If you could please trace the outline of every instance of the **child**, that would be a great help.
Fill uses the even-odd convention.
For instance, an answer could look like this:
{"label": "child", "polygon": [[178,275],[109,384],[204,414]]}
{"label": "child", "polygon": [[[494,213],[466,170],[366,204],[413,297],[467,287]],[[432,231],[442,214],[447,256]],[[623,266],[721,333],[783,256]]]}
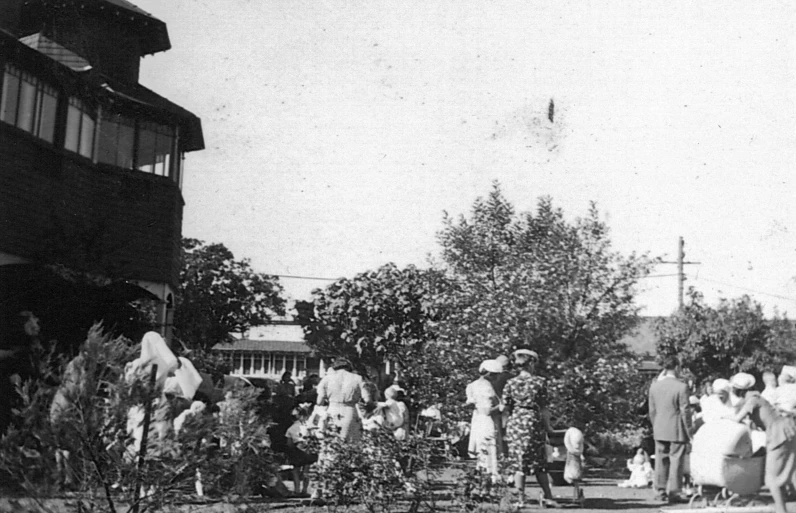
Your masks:
{"label": "child", "polygon": [[565,433],[564,438],[564,444],[567,451],[564,474],[564,478],[569,484],[574,484],[580,481],[582,477],[582,468],[584,448],[584,436],[581,430],[575,427],[569,427]]}
{"label": "child", "polygon": [[653,479],[653,471],[648,454],[642,448],[638,448],[634,458],[627,460],[627,468],[631,471],[631,475],[629,479],[620,483],[619,487],[645,488],[649,486]]}
{"label": "child", "polygon": [[382,409],[384,420],[384,427],[392,431],[397,440],[406,440],[407,428],[409,424],[409,415],[408,410],[404,402],[398,400],[398,394],[404,390],[395,386],[391,386],[385,390],[386,401],[382,404]]}
{"label": "child", "polygon": [[318,461],[318,455],[309,453],[305,451],[306,446],[305,442],[309,434],[309,427],[307,422],[309,415],[309,407],[300,406],[294,410],[295,421],[287,431],[286,436],[288,462],[293,466],[292,474],[293,474],[294,491],[296,496],[308,497],[307,491],[309,486],[309,466]]}

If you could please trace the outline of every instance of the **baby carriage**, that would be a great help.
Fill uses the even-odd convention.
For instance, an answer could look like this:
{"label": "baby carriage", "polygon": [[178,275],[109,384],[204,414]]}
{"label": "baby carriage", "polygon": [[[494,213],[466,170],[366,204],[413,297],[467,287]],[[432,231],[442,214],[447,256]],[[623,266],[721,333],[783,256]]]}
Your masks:
{"label": "baby carriage", "polygon": [[[576,504],[583,509],[585,502],[585,497],[581,485],[582,474],[583,434],[577,428],[570,428],[566,430],[556,430],[548,434],[548,473],[554,486],[565,486],[570,483],[573,488],[573,494],[571,498],[556,498],[557,501]],[[539,505],[544,508],[546,504],[544,496],[540,494]]]}
{"label": "baby carriage", "polygon": [[765,468],[765,455],[753,455],[751,436],[747,426],[727,420],[704,424],[694,437],[690,461],[691,476],[697,489],[690,501],[690,507],[729,506],[740,497],[755,494],[763,487]]}

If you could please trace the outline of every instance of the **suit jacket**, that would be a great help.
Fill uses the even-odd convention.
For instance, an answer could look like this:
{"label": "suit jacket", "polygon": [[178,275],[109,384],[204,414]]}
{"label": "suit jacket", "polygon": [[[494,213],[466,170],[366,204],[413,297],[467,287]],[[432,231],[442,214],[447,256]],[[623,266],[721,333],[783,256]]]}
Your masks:
{"label": "suit jacket", "polygon": [[654,381],[649,390],[649,413],[653,431],[654,440],[678,442],[689,442],[687,419],[687,410],[689,403],[687,384],[673,377],[668,377]]}

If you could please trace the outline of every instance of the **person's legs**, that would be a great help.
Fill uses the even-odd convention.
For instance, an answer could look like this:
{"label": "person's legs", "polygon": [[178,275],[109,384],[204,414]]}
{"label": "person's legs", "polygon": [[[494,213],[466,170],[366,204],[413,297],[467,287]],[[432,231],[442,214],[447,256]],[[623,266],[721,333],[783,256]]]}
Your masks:
{"label": "person's legs", "polygon": [[765,467],[765,478],[766,484],[769,489],[775,504],[775,513],[786,513],[786,502],[785,489],[788,483],[792,481],[794,473],[796,473],[796,452],[793,450],[796,449],[796,439],[776,447],[767,449]]}
{"label": "person's legs", "polygon": [[515,487],[519,495],[519,499],[520,503],[524,502],[525,485],[526,477],[524,473],[520,472],[516,472],[514,477]]}
{"label": "person's legs", "polygon": [[536,479],[542,489],[545,499],[554,500],[551,489],[547,472],[543,471],[536,471],[535,474]]}
{"label": "person's legs", "polygon": [[658,494],[662,499],[666,494],[666,490],[670,464],[668,453],[669,451],[669,443],[664,441],[655,440],[655,487]]}
{"label": "person's legs", "polygon": [[302,468],[298,465],[293,465],[292,471],[292,475],[294,488],[294,491],[297,495],[300,491],[301,481],[300,469]]}
{"label": "person's legs", "polygon": [[683,478],[683,469],[685,457],[685,448],[686,444],[681,442],[669,442],[669,469],[667,487],[669,496],[671,497],[679,494],[682,486]]}

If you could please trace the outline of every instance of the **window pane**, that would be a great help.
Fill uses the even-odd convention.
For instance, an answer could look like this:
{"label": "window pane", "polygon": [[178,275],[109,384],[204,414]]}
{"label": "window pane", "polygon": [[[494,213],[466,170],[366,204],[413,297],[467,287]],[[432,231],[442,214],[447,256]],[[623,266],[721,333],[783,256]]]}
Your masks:
{"label": "window pane", "polygon": [[262,352],[254,355],[254,368],[253,373],[257,375],[261,375],[264,373],[263,362],[263,356]]}
{"label": "window pane", "polygon": [[299,375],[303,376],[305,372],[306,368],[306,360],[304,356],[297,356],[296,365],[296,374]]}
{"label": "window pane", "polygon": [[275,374],[279,374],[283,373],[284,369],[284,355],[278,354],[273,355],[274,362],[274,366],[273,373]]}
{"label": "window pane", "polygon": [[84,113],[82,115],[82,122],[80,136],[80,154],[88,158],[93,158],[93,149],[95,130],[95,121],[88,114]]}
{"label": "window pane", "polygon": [[126,124],[119,124],[118,140],[116,165],[125,168],[132,169],[133,165],[134,130],[134,127]]}
{"label": "window pane", "polygon": [[43,139],[51,143],[54,141],[55,122],[57,111],[57,93],[51,93],[46,91],[42,94],[41,107],[39,117],[39,131],[38,136]]}
{"label": "window pane", "polygon": [[248,375],[252,373],[252,354],[250,353],[246,353],[243,357],[243,365],[242,374],[247,375]]}
{"label": "window pane", "polygon": [[35,106],[36,89],[33,83],[23,79],[21,85],[20,97],[18,111],[17,121],[16,125],[20,128],[31,133],[33,130],[33,125]]}
{"label": "window pane", "polygon": [[79,148],[79,139],[81,114],[80,110],[75,106],[70,104],[67,111],[66,133],[65,136],[64,147],[68,150],[75,152],[77,152]]}
{"label": "window pane", "polygon": [[97,153],[99,162],[116,165],[116,142],[118,130],[118,125],[112,119],[108,119],[103,116],[100,126],[99,133],[99,145]]}
{"label": "window pane", "polygon": [[149,124],[141,124],[143,125],[139,132],[139,136],[137,156],[137,168],[142,171],[153,173],[155,170],[155,156],[156,140],[157,134],[151,129]]}
{"label": "window pane", "polygon": [[171,153],[173,150],[173,132],[167,127],[161,127],[162,129],[158,134],[155,151],[156,159],[155,173],[162,176],[168,176],[170,167]]}
{"label": "window pane", "polygon": [[11,124],[15,124],[16,118],[16,113],[19,96],[19,78],[7,71],[4,75],[4,79],[2,97],[2,101],[0,104],[0,120],[7,122]]}

